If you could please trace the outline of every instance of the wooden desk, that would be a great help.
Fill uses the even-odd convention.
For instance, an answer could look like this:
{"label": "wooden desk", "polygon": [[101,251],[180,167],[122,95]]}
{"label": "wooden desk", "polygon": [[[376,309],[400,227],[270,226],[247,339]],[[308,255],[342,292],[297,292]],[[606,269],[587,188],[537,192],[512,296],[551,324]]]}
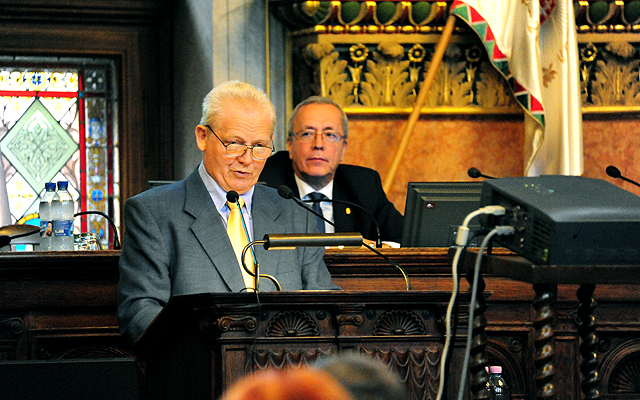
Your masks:
{"label": "wooden desk", "polygon": [[[301,291],[260,293],[258,302],[254,293],[233,293],[178,296],[173,298],[137,343],[136,348],[140,357],[146,361],[146,392],[149,399],[167,399],[186,398],[196,400],[215,400],[233,382],[254,371],[270,368],[277,369],[310,365],[322,358],[344,351],[355,351],[377,358],[397,371],[404,380],[413,400],[434,398],[437,394],[439,362],[442,356],[443,321],[450,294],[445,292],[406,292]],[[457,380],[451,380],[448,385],[449,393],[457,393]]]}
{"label": "wooden desk", "polygon": [[[119,251],[52,253],[0,253],[0,360],[117,357],[134,355],[133,348],[120,337],[116,319]],[[503,366],[505,378],[512,388],[512,399],[533,399],[536,387],[533,357],[535,346],[534,311],[530,300],[536,296],[531,284],[485,273],[485,280],[487,352],[490,364]],[[640,396],[640,390],[629,383],[628,377],[635,377],[640,368],[640,282],[635,276],[626,284],[598,284],[594,293],[599,302],[594,314],[598,322],[597,365],[600,376],[599,388],[603,398],[619,398],[623,396]],[[556,397],[560,399],[577,399],[581,398],[579,340],[576,292],[579,285],[559,283],[552,322],[554,332]],[[401,274],[385,260],[366,250],[351,251],[328,251],[325,260],[335,282],[348,291],[402,291],[405,285]],[[382,251],[406,270],[416,291],[429,292],[448,292],[453,287],[447,249],[407,249],[382,249]],[[466,310],[461,308],[456,327],[458,333],[466,335]],[[459,367],[460,360],[453,356],[451,369]],[[453,346],[464,347],[463,340],[457,337]],[[461,284],[461,293],[468,289],[464,280]]]}
{"label": "wooden desk", "polygon": [[[597,352],[599,341],[596,331],[596,319],[594,315],[596,301],[593,295],[597,284],[623,285],[632,282],[640,282],[640,265],[535,265],[520,256],[483,255],[481,273],[513,279],[531,284],[536,294],[532,304],[535,311],[534,320],[535,337],[534,342],[535,352],[534,356],[536,391],[536,399],[555,399],[556,387],[554,380],[555,371],[553,359],[555,353],[554,336],[554,307],[558,294],[558,284],[579,284],[576,294],[579,304],[577,308],[577,319],[578,331],[581,341],[579,348],[582,359],[579,370],[582,374],[581,386],[585,399],[601,399],[599,385]],[[479,254],[465,250],[461,258],[461,263],[472,270]],[[478,298],[481,304],[477,308],[481,313],[486,309],[483,298],[484,282],[480,282],[478,289]],[[473,334],[479,337],[483,335],[482,328]],[[454,252],[452,248],[449,252],[451,259]],[[477,338],[473,343],[481,343]]]}

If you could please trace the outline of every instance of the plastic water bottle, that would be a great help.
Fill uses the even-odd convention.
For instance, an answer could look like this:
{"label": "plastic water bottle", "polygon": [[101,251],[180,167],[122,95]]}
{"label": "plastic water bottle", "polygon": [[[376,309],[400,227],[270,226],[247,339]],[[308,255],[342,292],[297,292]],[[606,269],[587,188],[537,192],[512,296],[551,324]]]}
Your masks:
{"label": "plastic water bottle", "polygon": [[58,190],[58,199],[54,199],[51,204],[51,215],[53,222],[53,231],[52,250],[57,251],[70,251],[74,250],[73,222],[74,216],[74,204],[73,199],[68,190],[68,182],[64,181],[57,182]]}
{"label": "plastic water bottle", "polygon": [[498,400],[503,399],[510,399],[510,393],[506,382],[502,376],[502,366],[489,366],[489,379],[487,383],[487,389],[489,392],[489,399],[494,399]]}
{"label": "plastic water bottle", "polygon": [[39,214],[41,223],[40,228],[40,237],[39,241],[40,251],[52,251],[52,243],[53,225],[51,215],[51,205],[53,198],[57,195],[56,190],[56,184],[52,182],[47,182],[45,185],[45,192],[41,198],[39,205]]}

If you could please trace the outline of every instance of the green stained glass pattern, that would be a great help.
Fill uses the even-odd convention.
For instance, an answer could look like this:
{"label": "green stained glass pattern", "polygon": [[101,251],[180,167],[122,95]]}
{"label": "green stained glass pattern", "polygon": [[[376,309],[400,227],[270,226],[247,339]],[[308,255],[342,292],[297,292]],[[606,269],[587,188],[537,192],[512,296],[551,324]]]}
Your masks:
{"label": "green stained glass pattern", "polygon": [[50,181],[67,162],[78,148],[78,144],[72,138],[59,124],[37,97],[33,103],[0,142],[3,154],[23,175],[24,179],[39,193],[43,189],[46,182]]}

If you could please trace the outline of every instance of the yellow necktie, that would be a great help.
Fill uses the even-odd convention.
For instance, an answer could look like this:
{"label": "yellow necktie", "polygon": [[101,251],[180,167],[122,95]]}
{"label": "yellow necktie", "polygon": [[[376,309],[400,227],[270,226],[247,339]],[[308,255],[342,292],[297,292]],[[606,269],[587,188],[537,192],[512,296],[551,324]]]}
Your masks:
{"label": "yellow necktie", "polygon": [[[234,202],[227,202],[230,209],[227,226],[227,232],[239,263],[246,288],[250,289],[254,289],[254,278],[242,268],[242,252],[244,248],[249,242],[242,223],[242,219],[241,208],[244,207],[244,200],[239,197],[240,208],[238,208],[238,204]],[[253,259],[250,248],[246,251],[245,264],[249,270],[255,272]]]}

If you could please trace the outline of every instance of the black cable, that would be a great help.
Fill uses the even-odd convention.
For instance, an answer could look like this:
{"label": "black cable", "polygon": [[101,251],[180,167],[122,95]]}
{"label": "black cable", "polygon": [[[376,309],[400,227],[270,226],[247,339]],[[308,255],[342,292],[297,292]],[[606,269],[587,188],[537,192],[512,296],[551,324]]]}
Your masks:
{"label": "black cable", "polygon": [[117,250],[121,249],[121,245],[119,239],[117,228],[115,224],[111,218],[106,214],[100,211],[94,210],[86,211],[75,213],[74,217],[85,215],[94,214],[99,215],[103,217],[107,220],[110,225],[112,229],[114,234],[113,249]]}

